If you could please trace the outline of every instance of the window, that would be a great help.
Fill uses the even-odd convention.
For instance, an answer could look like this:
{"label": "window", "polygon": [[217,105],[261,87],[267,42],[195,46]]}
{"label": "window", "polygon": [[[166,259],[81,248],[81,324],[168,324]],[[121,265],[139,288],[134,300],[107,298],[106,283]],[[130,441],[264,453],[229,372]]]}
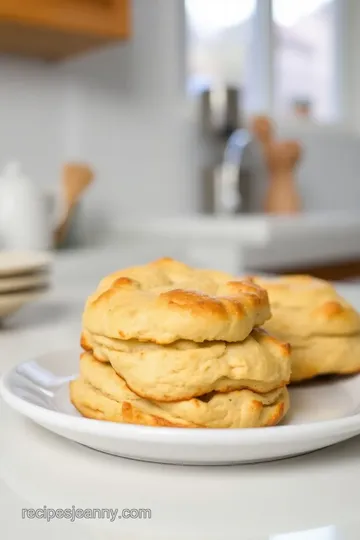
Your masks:
{"label": "window", "polygon": [[246,109],[266,111],[281,117],[305,117],[321,122],[331,122],[336,120],[341,112],[336,94],[336,78],[339,59],[336,53],[338,16],[337,7],[344,4],[344,0],[185,0],[188,25],[188,55],[189,91],[194,94],[205,88],[221,86],[236,86],[241,90],[242,106]]}
{"label": "window", "polygon": [[274,74],[275,90],[274,94],[275,110],[282,116],[306,116],[322,121],[332,120],[335,113],[334,108],[335,62],[335,4],[334,0],[300,0],[296,2],[287,0],[273,0],[274,42]]}
{"label": "window", "polygon": [[186,0],[186,7],[188,18],[189,84],[190,92],[197,92],[203,88],[225,86],[236,86],[244,90],[248,79],[247,75],[252,34],[252,22],[257,0]]}

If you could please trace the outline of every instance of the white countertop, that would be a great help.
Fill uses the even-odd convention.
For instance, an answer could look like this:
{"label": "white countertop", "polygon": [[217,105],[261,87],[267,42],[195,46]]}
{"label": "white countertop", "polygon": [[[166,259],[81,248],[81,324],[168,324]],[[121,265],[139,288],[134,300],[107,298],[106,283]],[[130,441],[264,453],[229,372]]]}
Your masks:
{"label": "white countertop", "polygon": [[[165,466],[132,461],[101,454],[58,437],[27,421],[0,402],[0,519],[2,540],[47,540],[51,538],[62,540],[117,539],[125,540],[162,539],[226,540],[232,538],[244,540],[358,540],[360,527],[358,508],[360,500],[360,438],[302,457],[257,465],[209,468]],[[56,265],[54,288],[50,293],[6,322],[0,332],[0,374],[18,362],[52,350],[72,348],[78,345],[81,313],[85,299],[100,277],[120,266],[145,262],[150,253],[121,252],[84,252],[59,256]],[[49,509],[75,508],[80,509],[151,509],[151,520],[94,520],[79,519],[73,522],[57,519],[51,521],[22,519],[22,509],[45,507]],[[343,286],[342,290],[360,309],[360,286]]]}
{"label": "white countertop", "polygon": [[293,216],[274,216],[262,214],[242,215],[235,217],[224,217],[193,215],[168,218],[144,218],[118,222],[114,228],[111,241],[120,242],[145,242],[154,244],[162,242],[164,246],[172,246],[175,242],[178,247],[193,245],[195,253],[201,249],[204,260],[215,261],[224,255],[217,250],[227,247],[230,252],[241,252],[240,262],[246,270],[254,268],[269,270],[273,268],[299,265],[320,264],[327,262],[349,261],[353,258],[360,258],[360,214],[337,212],[324,212],[322,213],[306,213]]}
{"label": "white countertop", "polygon": [[197,214],[160,218],[152,217],[118,222],[117,229],[119,233],[138,234],[149,236],[156,235],[190,238],[190,236],[196,234],[200,239],[223,240],[230,239],[249,245],[262,244],[272,238],[275,234],[284,240],[290,236],[298,238],[313,232],[322,237],[326,236],[335,231],[341,234],[350,234],[354,231],[360,231],[360,215],[352,213],[335,211],[337,212],[302,213],[291,215],[251,214],[238,214],[234,216],[216,216]]}

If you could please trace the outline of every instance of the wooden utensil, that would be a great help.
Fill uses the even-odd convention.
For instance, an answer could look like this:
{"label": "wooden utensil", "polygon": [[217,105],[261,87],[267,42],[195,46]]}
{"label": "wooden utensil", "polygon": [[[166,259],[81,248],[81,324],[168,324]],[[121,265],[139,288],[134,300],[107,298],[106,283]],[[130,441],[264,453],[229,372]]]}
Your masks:
{"label": "wooden utensil", "polygon": [[94,176],[93,172],[88,165],[75,163],[66,163],[63,169],[62,186],[63,211],[59,223],[54,232],[54,241],[56,246],[59,246],[64,240],[66,236],[73,212],[83,193],[86,190],[93,180]]}

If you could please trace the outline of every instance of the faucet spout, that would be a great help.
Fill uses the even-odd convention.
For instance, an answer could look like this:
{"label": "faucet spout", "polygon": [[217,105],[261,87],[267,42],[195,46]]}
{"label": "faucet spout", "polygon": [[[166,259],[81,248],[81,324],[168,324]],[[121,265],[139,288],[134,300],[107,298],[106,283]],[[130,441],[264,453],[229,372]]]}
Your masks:
{"label": "faucet spout", "polygon": [[236,129],[230,136],[226,142],[223,154],[223,158],[218,170],[216,181],[216,186],[218,205],[218,213],[233,214],[238,212],[243,208],[244,204],[241,188],[242,181],[247,169],[244,165],[244,158],[247,149],[250,145],[252,140],[251,134],[245,129]]}

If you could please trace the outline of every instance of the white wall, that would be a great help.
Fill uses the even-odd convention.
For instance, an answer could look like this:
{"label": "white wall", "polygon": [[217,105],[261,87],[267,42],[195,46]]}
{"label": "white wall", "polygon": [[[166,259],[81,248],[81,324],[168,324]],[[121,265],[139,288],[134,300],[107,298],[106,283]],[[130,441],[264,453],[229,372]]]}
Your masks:
{"label": "white wall", "polygon": [[[315,126],[307,127],[293,126],[289,125],[280,126],[278,131],[281,138],[295,138],[301,141],[303,152],[303,156],[296,172],[299,190],[304,208],[308,211],[346,210],[360,212],[360,184],[359,180],[360,162],[360,136],[358,132],[347,129]],[[265,194],[259,188],[259,197]]]}
{"label": "white wall", "polygon": [[185,80],[179,64],[185,53],[181,52],[183,40],[181,30],[182,4],[177,0],[135,0],[133,7],[133,36],[129,42],[97,52],[71,62],[66,66],[67,82],[66,104],[68,115],[66,139],[71,142],[67,145],[67,156],[72,159],[89,160],[96,169],[97,180],[86,201],[86,208],[101,215],[98,218],[121,217],[126,214],[160,213],[166,215],[184,211],[191,212],[197,205],[192,155],[195,147],[192,130],[186,119]]}
{"label": "white wall", "polygon": [[[200,207],[199,165],[212,152],[201,144],[194,121],[189,122],[185,94],[184,73],[179,67],[184,57],[181,17],[183,13],[181,0],[134,0],[133,19],[134,32],[131,41],[55,66],[0,57],[0,165],[10,158],[21,159],[27,173],[48,188],[58,182],[61,163],[68,159],[86,160],[95,168],[96,181],[83,203],[89,226],[99,230],[105,220],[119,218],[129,214],[170,214],[193,211]],[[358,174],[360,159],[357,138],[348,146],[341,134],[333,136],[330,153],[320,134],[302,136],[308,152],[301,176],[301,186],[309,208],[340,207],[358,208],[360,201]],[[360,90],[360,55],[354,53],[351,63],[359,77],[354,76],[354,88]],[[360,101],[355,97],[353,116],[360,127]],[[356,23],[360,31],[360,3],[356,2]],[[339,152],[339,143],[343,145],[341,158]]]}
{"label": "white wall", "polygon": [[20,160],[26,172],[45,186],[55,182],[59,173],[58,169],[61,163],[63,142],[62,126],[63,108],[63,97],[61,73],[60,69],[47,66],[39,62],[30,62],[8,57],[0,57],[0,167],[4,166],[7,161],[11,159]]}
{"label": "white wall", "polygon": [[348,26],[347,31],[344,36],[345,45],[350,53],[347,56],[344,68],[348,77],[348,83],[345,89],[348,104],[347,111],[349,121],[355,123],[353,124],[360,128],[360,50],[359,46],[360,24],[360,2],[357,0],[348,0],[348,8],[345,22]]}

